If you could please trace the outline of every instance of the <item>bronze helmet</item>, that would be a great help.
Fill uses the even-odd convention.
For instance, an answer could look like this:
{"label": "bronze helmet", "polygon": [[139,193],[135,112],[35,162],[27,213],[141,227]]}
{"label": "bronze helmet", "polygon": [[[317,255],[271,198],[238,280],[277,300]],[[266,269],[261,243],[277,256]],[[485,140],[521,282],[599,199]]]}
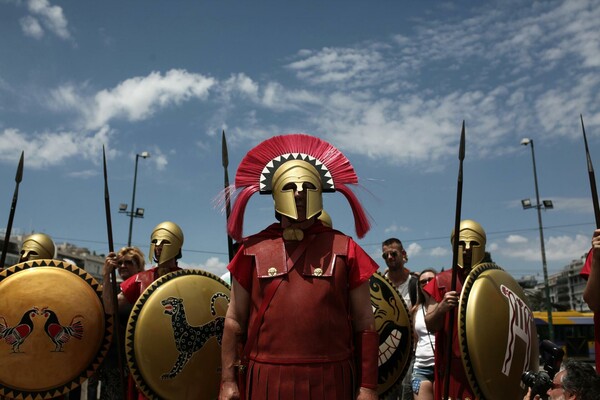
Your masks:
{"label": "bronze helmet", "polygon": [[160,265],[161,264],[180,255],[181,250],[184,240],[184,236],[180,227],[176,224],[167,220],[157,225],[154,229],[151,235],[151,242],[149,254],[149,258],[152,263],[155,252],[156,246],[163,245],[160,257],[157,261]]}
{"label": "bronze helmet", "polygon": [[25,238],[22,245],[20,253],[20,258],[19,262],[22,262],[39,259],[53,259],[56,255],[56,250],[55,245],[51,237],[43,233],[35,233]]}
{"label": "bronze helmet", "polygon": [[[275,172],[272,179],[272,194],[277,212],[294,220],[298,219],[298,214],[293,190],[283,189],[287,184],[292,183],[296,184],[297,190],[306,190],[307,194],[306,199],[306,219],[310,219],[322,211],[322,188],[321,179],[319,174],[315,167],[308,162],[301,160],[290,160],[281,165]],[[309,183],[314,185],[315,189],[303,189],[303,183]]]}
{"label": "bronze helmet", "polygon": [[[458,263],[459,267],[464,268],[463,256],[464,246],[471,249],[471,262],[470,269],[481,263],[485,255],[486,233],[480,224],[473,220],[462,220],[460,224],[459,239]],[[454,244],[454,229],[451,235],[451,243]]]}

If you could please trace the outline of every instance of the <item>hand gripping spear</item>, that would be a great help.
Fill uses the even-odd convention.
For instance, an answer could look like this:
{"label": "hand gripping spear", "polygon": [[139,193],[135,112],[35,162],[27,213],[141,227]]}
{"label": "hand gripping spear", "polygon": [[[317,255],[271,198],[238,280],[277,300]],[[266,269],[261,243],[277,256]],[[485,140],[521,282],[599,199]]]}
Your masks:
{"label": "hand gripping spear", "polygon": [[[226,226],[229,219],[231,211],[231,205],[229,185],[228,166],[228,155],[227,144],[224,129],[222,132],[222,163],[224,170],[224,187],[226,211],[226,219],[227,217]],[[229,261],[231,261],[235,255],[233,245],[233,241],[231,236],[227,235]]]}
{"label": "hand gripping spear", "polygon": [[[461,215],[462,201],[463,171],[463,162],[465,155],[465,122],[463,119],[461,134],[459,149],[459,168],[457,184],[457,191],[456,208],[454,230],[452,267],[451,288],[451,292],[456,290],[457,269],[459,245],[459,235]],[[455,307],[449,310],[447,349],[446,347],[446,359],[447,363],[444,376],[443,398],[448,399],[452,353],[454,325]]]}
{"label": "hand gripping spear", "polygon": [[9,217],[8,224],[7,224],[0,262],[0,271],[4,268],[12,227],[17,202],[18,198],[18,193],[19,185],[22,179],[23,171],[24,155],[24,151],[22,151],[15,178],[16,184],[12,201]]}
{"label": "hand gripping spear", "polygon": [[[115,339],[115,345],[117,346],[118,360],[118,364],[120,379],[121,391],[123,395],[123,399],[127,398],[125,389],[126,387],[124,379],[125,375],[123,350],[121,345],[120,324],[118,309],[118,301],[117,292],[116,273],[114,269],[110,273],[110,283],[112,291],[112,300],[113,306],[111,311],[114,327],[113,336]],[[107,178],[107,171],[105,149],[103,145],[103,162],[104,184],[105,209],[107,225],[108,240],[109,252],[114,252],[114,246],[113,242],[109,192]]]}
{"label": "hand gripping spear", "polygon": [[595,219],[596,223],[596,228],[600,230],[600,209],[597,190],[596,185],[595,175],[589,151],[587,139],[583,119],[581,113],[580,116],[585,146],[589,179],[591,191],[594,210]]}

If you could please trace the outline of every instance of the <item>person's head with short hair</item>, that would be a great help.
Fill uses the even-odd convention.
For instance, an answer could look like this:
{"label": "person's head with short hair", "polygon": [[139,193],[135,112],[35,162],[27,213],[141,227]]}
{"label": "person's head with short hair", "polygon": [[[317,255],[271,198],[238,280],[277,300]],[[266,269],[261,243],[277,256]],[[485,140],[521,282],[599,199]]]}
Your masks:
{"label": "person's head with short hair", "polygon": [[145,263],[144,256],[140,249],[136,247],[122,247],[117,254],[118,272],[122,280],[125,280],[139,272],[144,271]]}
{"label": "person's head with short hair", "polygon": [[408,260],[406,252],[403,247],[402,243],[399,239],[395,238],[389,238],[382,243],[382,256],[386,263],[387,267],[391,270],[402,270],[404,267],[404,265]]}
{"label": "person's head with short hair", "polygon": [[563,369],[554,376],[552,386],[547,392],[550,400],[580,400],[597,399],[600,392],[600,379],[597,375],[592,365],[587,363],[571,360],[567,360],[563,365]]}

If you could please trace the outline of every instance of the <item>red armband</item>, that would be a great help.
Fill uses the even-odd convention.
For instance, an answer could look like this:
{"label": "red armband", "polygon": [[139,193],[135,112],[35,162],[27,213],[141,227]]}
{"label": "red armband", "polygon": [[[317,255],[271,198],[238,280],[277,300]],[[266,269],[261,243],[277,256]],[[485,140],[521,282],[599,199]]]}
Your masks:
{"label": "red armband", "polygon": [[365,330],[365,331],[356,332],[355,337],[356,355],[358,375],[358,381],[361,387],[377,390],[378,380],[378,356],[379,336],[376,331]]}

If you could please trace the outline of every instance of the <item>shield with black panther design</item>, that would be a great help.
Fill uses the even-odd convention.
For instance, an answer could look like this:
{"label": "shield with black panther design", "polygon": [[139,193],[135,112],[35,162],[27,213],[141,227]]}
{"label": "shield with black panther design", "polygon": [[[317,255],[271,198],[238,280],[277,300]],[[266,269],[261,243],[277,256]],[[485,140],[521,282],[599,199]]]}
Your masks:
{"label": "shield with black panther design", "polygon": [[229,302],[230,290],[229,285],[213,274],[199,270],[179,270],[165,275],[157,280],[145,290],[134,306],[128,322],[126,336],[126,349],[128,365],[135,382],[149,399],[217,399],[221,376],[221,342],[225,317]]}
{"label": "shield with black panther design", "polygon": [[390,281],[377,271],[370,279],[371,302],[374,314],[376,327],[379,337],[378,382],[378,394],[381,396],[400,384],[409,367],[412,356],[413,340],[413,331],[411,318],[408,308],[403,299]]}
{"label": "shield with black panther design", "polygon": [[101,287],[93,277],[72,263],[58,260],[42,259],[17,264],[0,272],[0,396],[19,399],[38,399],[58,397],[77,387],[93,374],[107,353],[112,335],[112,317],[104,311]]}
{"label": "shield with black panther design", "polygon": [[469,274],[463,286],[459,304],[459,333],[460,347],[463,364],[471,385],[477,397],[490,400],[522,398],[527,391],[521,381],[522,373],[531,370],[538,371],[538,343],[535,322],[523,291],[519,284],[509,274],[494,263],[484,263],[476,266]]}

